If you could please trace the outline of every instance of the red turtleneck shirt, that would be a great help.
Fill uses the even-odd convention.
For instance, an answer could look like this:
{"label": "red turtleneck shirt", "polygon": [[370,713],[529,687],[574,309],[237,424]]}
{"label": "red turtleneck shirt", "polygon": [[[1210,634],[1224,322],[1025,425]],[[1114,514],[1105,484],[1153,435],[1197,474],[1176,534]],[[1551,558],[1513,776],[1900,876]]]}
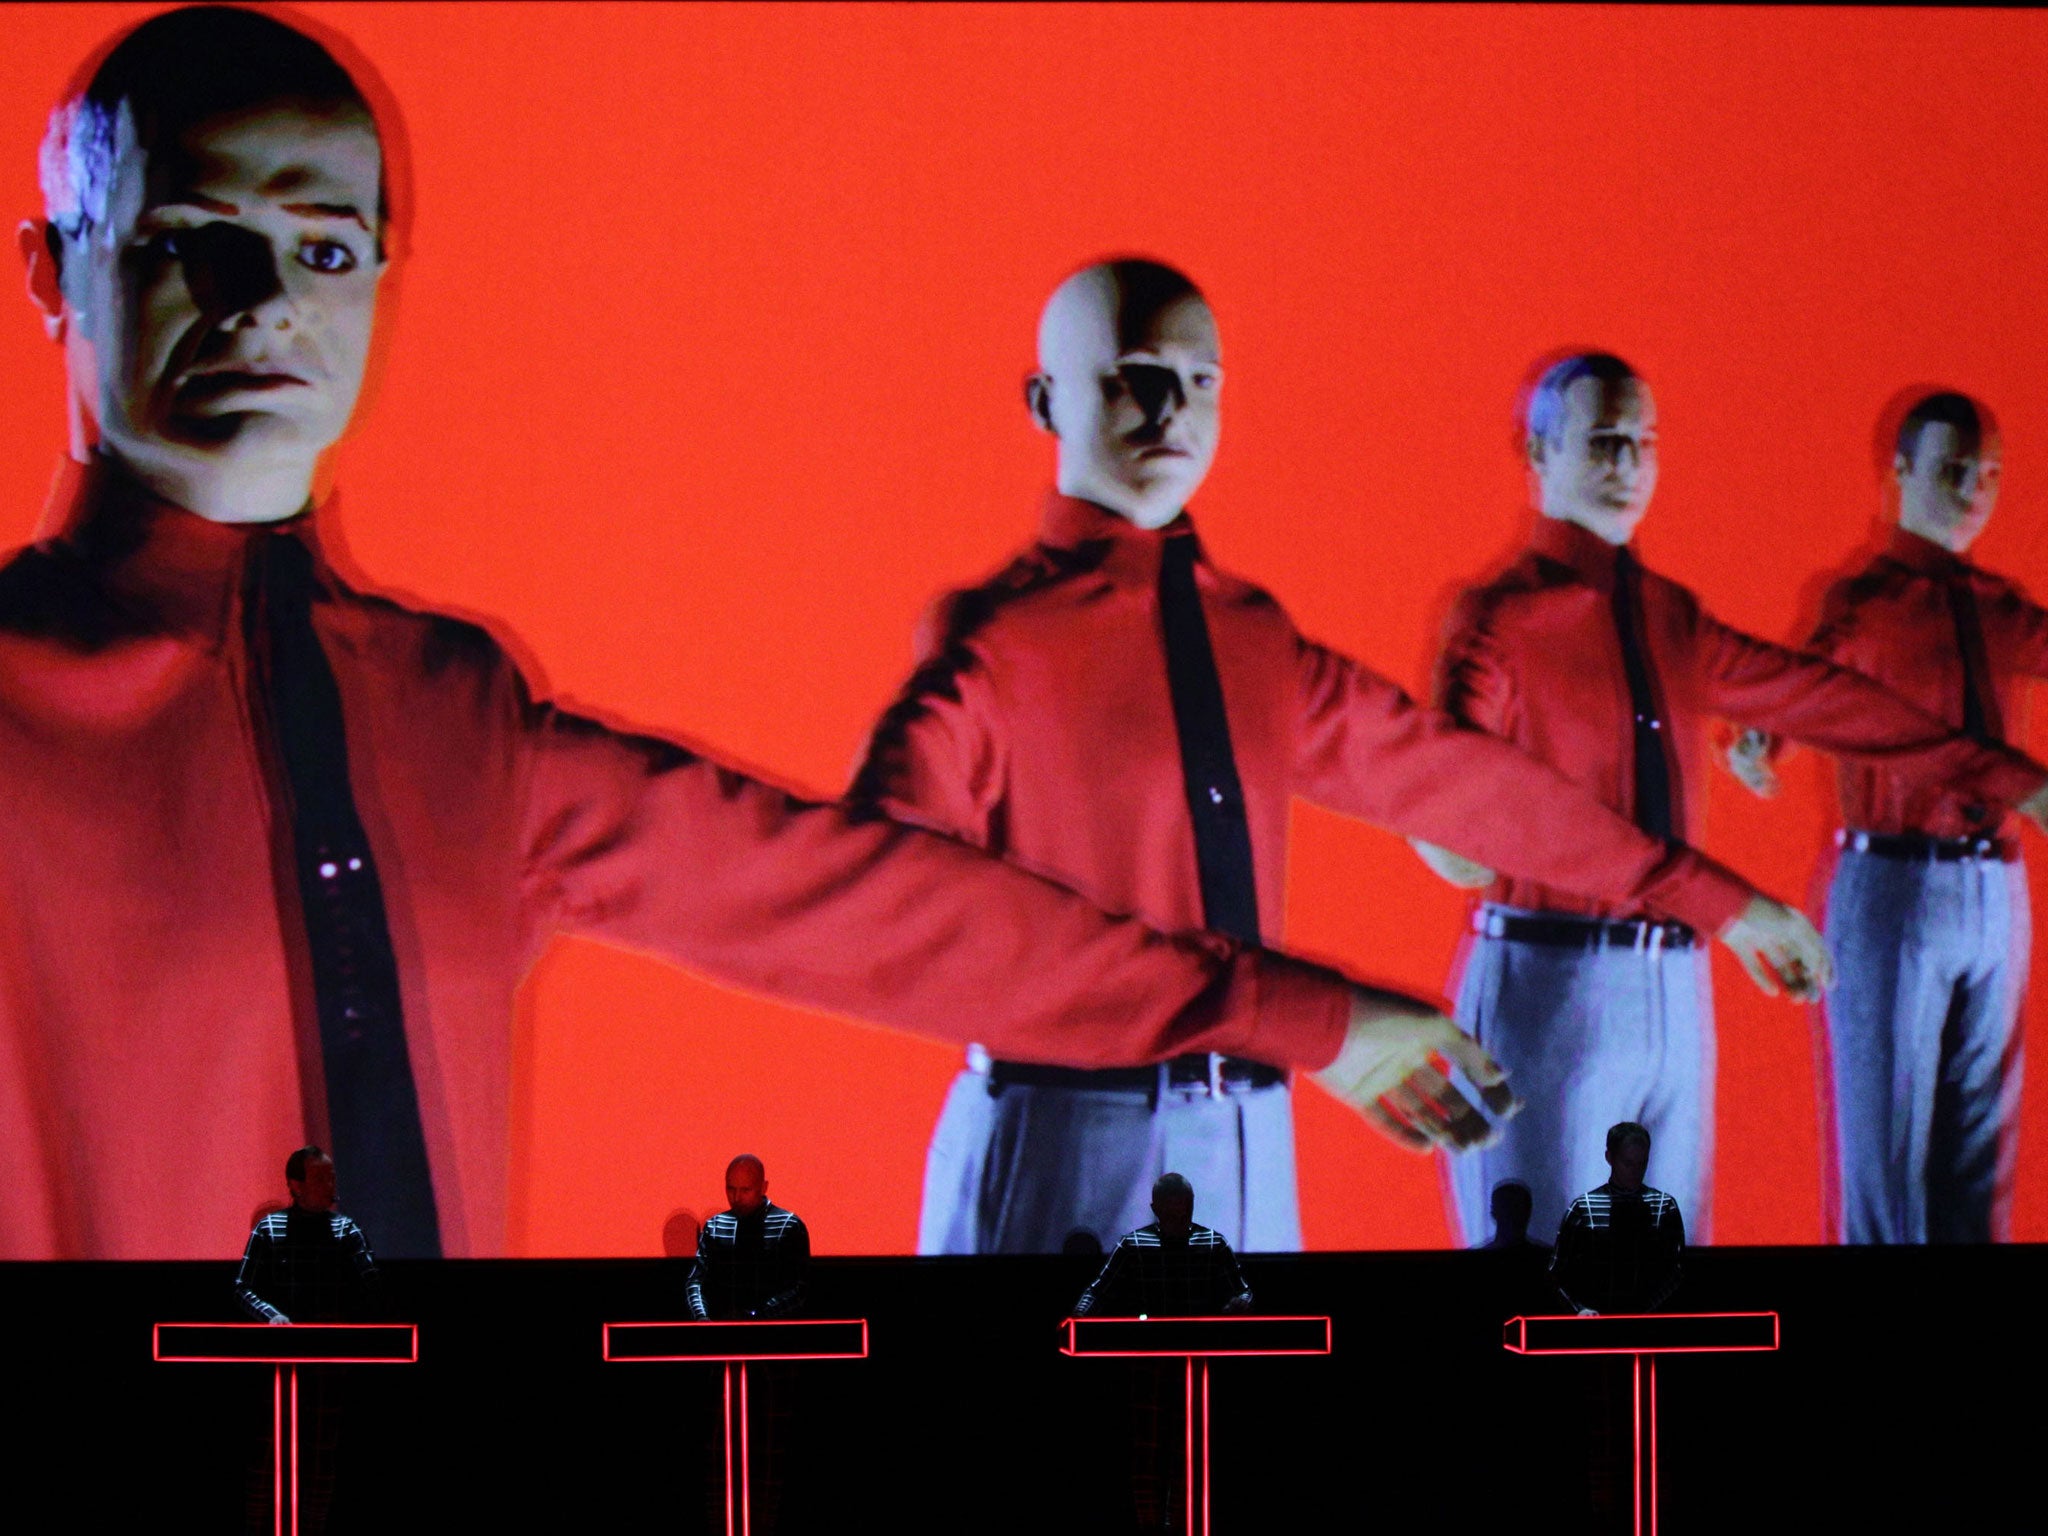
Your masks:
{"label": "red turtleneck shirt", "polygon": [[502,647],[477,627],[353,590],[319,557],[316,518],[267,528],[223,526],[147,498],[103,467],[67,487],[64,530],[0,569],[0,1258],[198,1258],[229,1251],[247,1229],[248,1190],[318,1128],[324,1107],[302,1094],[301,1052],[319,1056],[294,910],[280,896],[268,749],[252,729],[243,588],[260,540],[305,539],[315,556],[313,623],[339,684],[355,798],[381,875],[446,1253],[495,1255],[504,1244],[514,990],[554,930],[581,932],[666,956],[723,982],[957,1041],[971,1032],[1011,1056],[1083,1066],[1141,1062],[1209,1048],[1287,1064],[1325,1064],[1340,1044],[1349,997],[1332,973],[1214,940],[1166,939],[951,841],[803,802],[669,741],[622,733],[534,700]]}
{"label": "red turtleneck shirt", "polygon": [[[1813,656],[1755,639],[1714,620],[1685,587],[1644,569],[1641,574],[1640,616],[1671,774],[1675,826],[1690,841],[1702,832],[1708,720],[1716,717],[1785,735],[1841,757],[2001,804],[2015,804],[2042,786],[2048,771],[2011,749],[1977,744],[1858,673]],[[1539,516],[1529,547],[1498,580],[1462,595],[1450,619],[1438,674],[1439,700],[1459,720],[1513,742],[1589,789],[1608,808],[1629,815],[1635,794],[1631,699],[1612,608],[1614,548],[1577,524]],[[1631,900],[1594,900],[1555,881],[1495,862],[1501,873],[1490,898],[1518,906],[1606,916],[1638,916],[1647,905]]]}
{"label": "red turtleneck shirt", "polygon": [[[1204,912],[1159,618],[1158,577],[1164,540],[1195,535],[1185,518],[1152,533],[1086,501],[1048,495],[1039,542],[989,582],[941,600],[920,638],[921,665],[879,725],[852,792],[853,803],[956,835],[1070,884],[1104,906],[1174,931],[1200,927]],[[1748,886],[1690,849],[1658,843],[1530,755],[1415,702],[1388,680],[1302,637],[1272,596],[1199,558],[1194,574],[1218,669],[1252,843],[1259,911],[1268,941],[1278,938],[1290,798],[1296,795],[1403,834],[1428,839],[1507,871],[1629,907],[1647,907],[1715,932],[1748,902]]]}

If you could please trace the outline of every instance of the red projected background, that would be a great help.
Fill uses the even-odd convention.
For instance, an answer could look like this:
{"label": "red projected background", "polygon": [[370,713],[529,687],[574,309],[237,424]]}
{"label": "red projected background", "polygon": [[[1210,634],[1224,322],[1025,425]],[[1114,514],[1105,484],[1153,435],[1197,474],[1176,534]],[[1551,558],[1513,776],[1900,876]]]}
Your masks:
{"label": "red projected background", "polygon": [[[1772,10],[476,6],[333,6],[310,14],[373,61],[398,103],[411,187],[404,256],[387,287],[381,365],[339,468],[338,516],[353,561],[372,581],[429,605],[487,616],[557,695],[695,741],[814,794],[835,794],[910,662],[913,623],[937,591],[981,576],[1029,538],[1051,456],[1020,404],[1038,306],[1062,273],[1100,252],[1144,250],[1187,268],[1215,302],[1229,371],[1221,455],[1196,509],[1217,558],[1279,594],[1303,630],[1422,690],[1448,596],[1515,548],[1530,516],[1511,440],[1515,388],[1533,358],[1564,345],[1600,345],[1632,359],[1657,389],[1664,468],[1641,548],[1738,626],[1789,639],[1811,624],[1820,579],[1870,539],[1881,503],[1871,448],[1877,413],[1907,383],[1946,382],[1991,403],[2006,430],[2006,490],[1980,561],[2048,589],[2044,159],[2048,28],[2036,15]],[[926,1137],[958,1059],[952,1049],[736,995],[635,955],[564,941],[532,977],[517,1024],[512,1251],[532,1255],[654,1253],[673,1207],[718,1208],[725,1159],[752,1149],[826,1252],[910,1250]],[[1724,1243],[1808,1242],[1821,1237],[1818,1121],[1808,1012],[1762,998],[1717,954],[1721,1054],[1716,1235]],[[1443,986],[1466,906],[1389,834],[1298,809],[1285,925],[1291,947],[1415,989]],[[1448,1242],[1434,1166],[1393,1149],[1311,1087],[1298,1094],[1303,1222],[1312,1247],[1430,1247]],[[35,151],[46,112],[80,59],[150,7],[6,7],[0,65],[0,208],[36,213]],[[0,536],[28,539],[64,440],[61,362],[25,300],[0,321]],[[1802,898],[1832,822],[1831,765],[1802,753],[1768,806],[1715,778],[1707,847],[1780,895]],[[2016,1236],[2048,1238],[2048,1128],[2038,1071],[2025,1108]],[[272,1192],[274,1170],[250,1169],[250,1203]]]}

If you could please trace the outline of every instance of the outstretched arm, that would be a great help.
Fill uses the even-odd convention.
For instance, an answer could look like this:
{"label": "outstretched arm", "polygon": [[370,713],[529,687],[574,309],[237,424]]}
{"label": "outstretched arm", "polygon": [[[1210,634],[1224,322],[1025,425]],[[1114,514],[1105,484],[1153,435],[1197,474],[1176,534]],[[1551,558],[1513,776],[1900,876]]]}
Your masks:
{"label": "outstretched arm", "polygon": [[1492,733],[1482,714],[1474,725],[1418,703],[1389,681],[1332,651],[1299,641],[1301,713],[1297,782],[1307,798],[1455,853],[1479,869],[1504,872],[1597,899],[1649,908],[1713,933],[1745,907],[1754,892],[1747,882],[1690,848],[1653,839],[1564,775]]}
{"label": "outstretched arm", "polygon": [[1349,988],[1335,973],[1207,936],[1164,937],[1132,919],[1107,916],[1080,896],[951,838],[883,820],[861,821],[841,807],[808,802],[672,742],[610,730],[595,721],[520,700],[528,848],[525,879],[536,948],[549,929],[575,930],[669,958],[721,981],[789,1001],[962,1043],[977,1038],[1003,1057],[1085,1067],[1158,1061],[1186,1051],[1221,1051],[1285,1065],[1320,1067],[1337,1054],[1349,1008]]}
{"label": "outstretched arm", "polygon": [[1808,653],[1777,646],[1701,616],[1701,644],[1715,710],[1740,723],[1781,734],[1821,750],[2009,805],[2040,826],[2048,829],[2048,770],[2010,746],[1976,741],[1904,701],[1867,676]]}

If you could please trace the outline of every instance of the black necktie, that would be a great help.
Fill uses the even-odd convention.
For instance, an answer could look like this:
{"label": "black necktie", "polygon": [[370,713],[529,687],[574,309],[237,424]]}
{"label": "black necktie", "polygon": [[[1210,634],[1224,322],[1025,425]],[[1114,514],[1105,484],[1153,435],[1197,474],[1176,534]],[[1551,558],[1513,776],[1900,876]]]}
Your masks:
{"label": "black necktie", "polygon": [[1963,733],[1982,744],[2002,743],[2002,719],[1997,699],[1989,684],[1989,668],[1978,608],[1966,576],[1955,576],[1947,584],[1963,680]]}
{"label": "black necktie", "polygon": [[1185,789],[1193,826],[1205,928],[1248,942],[1259,942],[1259,923],[1252,851],[1242,791],[1234,759],[1220,680],[1195,581],[1196,540],[1190,535],[1174,535],[1163,540],[1159,587],[1159,602],[1168,680],[1181,752]]}
{"label": "black necktie", "polygon": [[436,1206],[407,1046],[397,969],[377,869],[352,795],[340,693],[312,623],[313,572],[310,552],[298,538],[279,533],[263,538],[249,623],[281,778],[289,803],[292,852],[316,1003],[331,1150],[347,1193],[347,1207],[381,1254],[399,1257],[440,1257],[441,1247]]}
{"label": "black necktie", "polygon": [[1626,546],[1615,551],[1612,600],[1614,619],[1628,685],[1633,722],[1635,784],[1634,819],[1637,825],[1652,836],[1668,840],[1674,836],[1673,792],[1672,779],[1641,619],[1639,568]]}

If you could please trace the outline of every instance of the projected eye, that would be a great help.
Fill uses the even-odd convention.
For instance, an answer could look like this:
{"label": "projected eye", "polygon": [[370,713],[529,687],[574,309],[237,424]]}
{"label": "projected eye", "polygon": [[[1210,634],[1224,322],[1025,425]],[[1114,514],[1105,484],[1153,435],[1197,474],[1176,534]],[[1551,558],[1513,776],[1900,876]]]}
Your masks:
{"label": "projected eye", "polygon": [[296,254],[299,262],[313,271],[329,274],[339,274],[354,270],[357,265],[357,257],[345,244],[330,240],[313,240],[301,244]]}

